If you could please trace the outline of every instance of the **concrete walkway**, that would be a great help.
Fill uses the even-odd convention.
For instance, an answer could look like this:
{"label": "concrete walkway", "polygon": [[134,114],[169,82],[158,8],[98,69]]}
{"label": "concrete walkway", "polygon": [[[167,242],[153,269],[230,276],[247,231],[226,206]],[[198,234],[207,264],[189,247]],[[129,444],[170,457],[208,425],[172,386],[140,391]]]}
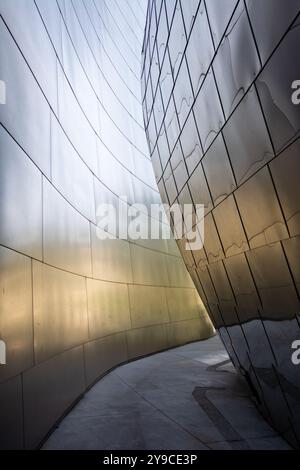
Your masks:
{"label": "concrete walkway", "polygon": [[167,449],[173,450],[216,449],[290,449],[289,445],[268,425],[258,412],[251,400],[249,390],[243,379],[237,375],[218,337],[188,345],[148,357],[117,368],[97,383],[84,397],[62,422],[44,445],[43,449],[104,449],[108,450]]}

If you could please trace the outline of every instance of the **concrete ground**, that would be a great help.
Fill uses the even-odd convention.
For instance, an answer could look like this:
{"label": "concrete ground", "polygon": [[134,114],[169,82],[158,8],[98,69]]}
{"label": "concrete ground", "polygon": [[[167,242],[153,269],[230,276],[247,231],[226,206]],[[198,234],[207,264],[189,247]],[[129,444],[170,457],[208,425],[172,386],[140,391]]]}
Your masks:
{"label": "concrete ground", "polygon": [[251,400],[249,390],[243,379],[237,375],[219,338],[216,336],[210,339],[187,345],[148,357],[117,368],[102,379],[91,389],[60,424],[44,445],[43,449],[96,449],[113,450],[162,449],[166,450],[223,449],[290,449],[289,445],[275,432],[261,416]]}

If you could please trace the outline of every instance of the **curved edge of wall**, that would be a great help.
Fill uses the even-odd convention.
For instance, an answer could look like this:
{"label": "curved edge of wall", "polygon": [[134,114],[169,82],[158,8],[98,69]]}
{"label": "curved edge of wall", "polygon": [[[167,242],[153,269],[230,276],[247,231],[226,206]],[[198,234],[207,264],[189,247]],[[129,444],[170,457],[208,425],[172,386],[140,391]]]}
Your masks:
{"label": "curved edge of wall", "polygon": [[187,343],[205,339],[213,335],[214,331],[206,315],[201,318],[176,322],[165,325],[156,325],[118,333],[89,342],[66,351],[12,378],[0,385],[0,403],[6,407],[1,414],[1,449],[34,449],[39,447],[57,424],[95,383],[114,368],[140,358]]}

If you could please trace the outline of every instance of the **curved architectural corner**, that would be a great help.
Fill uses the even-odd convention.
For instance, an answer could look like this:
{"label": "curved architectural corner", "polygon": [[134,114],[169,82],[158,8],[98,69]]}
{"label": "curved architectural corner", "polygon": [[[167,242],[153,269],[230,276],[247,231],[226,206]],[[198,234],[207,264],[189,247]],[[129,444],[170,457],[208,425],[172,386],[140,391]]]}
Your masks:
{"label": "curved architectural corner", "polygon": [[6,345],[6,363],[0,367],[0,447],[5,448],[35,448],[60,417],[88,387],[107,371],[118,364],[150,353],[212,335],[213,328],[173,240],[102,240],[97,230],[97,209],[100,203],[129,206],[136,202],[149,205],[160,201],[146,142],[142,113],[140,86],[141,51],[146,15],[145,0],[0,0],[0,69],[1,89],[7,92],[0,105],[0,245],[0,343]]}
{"label": "curved architectural corner", "polygon": [[300,36],[299,17],[300,1],[283,2],[279,0],[234,0],[154,1],[150,0],[143,49],[144,55],[142,81],[144,118],[153,167],[162,198],[169,204],[178,203],[205,204],[205,238],[203,250],[182,253],[200,295],[235,365],[247,378],[265,415],[290,443],[296,447],[300,446],[300,366],[293,359],[293,343],[300,338],[299,319],[300,200],[299,183],[300,166],[299,153],[300,108],[297,89],[300,70],[298,47]]}

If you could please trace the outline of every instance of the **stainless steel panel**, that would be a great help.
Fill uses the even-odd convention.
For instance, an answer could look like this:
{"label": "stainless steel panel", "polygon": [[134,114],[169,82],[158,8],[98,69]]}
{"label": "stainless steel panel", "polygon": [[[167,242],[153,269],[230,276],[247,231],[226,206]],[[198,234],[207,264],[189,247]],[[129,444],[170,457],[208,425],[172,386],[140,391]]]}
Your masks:
{"label": "stainless steel panel", "polygon": [[94,129],[99,133],[99,125],[98,102],[97,97],[99,81],[98,80],[99,73],[96,62],[87,42],[85,34],[82,30],[81,19],[75,12],[72,2],[66,2],[66,11],[65,20],[62,26],[62,39],[63,59],[64,69],[76,93],[76,96],[80,103],[85,113]]}
{"label": "stainless steel panel", "polygon": [[78,213],[53,187],[44,178],[43,183],[43,206],[44,230],[43,234],[44,238],[44,261],[50,264],[72,272],[84,275],[91,275],[91,259],[90,236],[90,229],[88,220]]}
{"label": "stainless steel panel", "polygon": [[160,72],[159,63],[159,59],[157,49],[156,42],[154,43],[152,61],[150,71],[151,78],[151,82],[156,84],[158,83],[158,79]]}
{"label": "stainless steel panel", "polygon": [[[201,2],[193,0],[193,2],[189,1],[185,1],[181,2],[183,14],[185,10],[195,10],[196,5],[191,4],[200,3],[200,5],[187,46],[186,55],[187,63],[190,71],[190,75],[194,93],[196,95],[203,81],[208,69],[214,53],[214,49],[206,12],[204,2]],[[185,13],[183,18],[186,19]],[[191,20],[188,17],[188,22]]]}
{"label": "stainless steel panel", "polygon": [[275,319],[275,320],[292,318],[299,309],[299,302],[293,282],[284,255],[280,242],[270,246],[266,246],[258,248],[247,253],[247,257],[262,300],[265,315],[270,319]]}
{"label": "stainless steel panel", "polygon": [[172,153],[173,150],[180,131],[178,115],[178,111],[175,107],[175,102],[173,96],[171,96],[165,115],[165,126],[170,152]]}
{"label": "stainless steel panel", "polygon": [[0,228],[0,243],[36,258],[42,258],[42,177],[39,171],[26,155],[1,126],[0,131],[0,145],[1,149],[0,168],[0,217],[1,221]]}
{"label": "stainless steel panel", "polygon": [[183,288],[167,288],[166,290],[168,305],[170,316],[172,322],[183,320],[189,320],[195,318],[199,318],[200,316],[205,314],[205,309],[194,288],[193,287],[189,289]]}
{"label": "stainless steel panel", "polygon": [[[154,109],[152,109],[151,115],[150,113],[151,107],[148,111],[147,107],[147,103],[146,99],[144,103],[145,105],[146,113],[148,113],[149,111],[150,116],[148,115],[149,120],[147,125],[146,132],[148,141],[148,145],[150,153],[151,154],[152,154],[157,138],[157,131],[154,114]],[[148,91],[150,89],[151,85],[151,83],[149,83]]]}
{"label": "stainless steel panel", "polygon": [[8,130],[13,135],[15,139],[30,156],[31,158],[46,175],[50,176],[50,110],[32,74],[28,68],[11,35],[2,20],[0,22],[0,34],[1,38],[0,45],[1,78],[6,84],[6,105],[0,107],[0,118],[1,122]]}
{"label": "stainless steel panel", "polygon": [[127,330],[131,328],[131,322],[129,306],[128,287],[126,284],[120,284],[109,282],[105,282],[89,279],[87,281],[88,320],[89,332],[89,339],[95,339],[104,336],[110,335],[119,331]]}
{"label": "stainless steel panel", "polygon": [[163,176],[164,182],[168,196],[171,205],[172,204],[173,204],[178,193],[177,187],[176,186],[175,181],[170,163],[169,163],[166,168]]}
{"label": "stainless steel panel", "polygon": [[[107,186],[100,181],[94,177],[95,204],[96,210],[96,226],[100,229],[104,229],[108,231],[112,235],[114,235],[113,231],[116,230],[117,234],[126,232],[126,219],[124,224],[123,218],[119,218],[120,211],[126,214],[126,212],[129,208],[128,204],[130,203],[130,196],[126,190],[122,192],[120,197],[112,191],[115,189],[110,185]],[[116,212],[117,216],[116,224],[114,226],[114,221],[110,217],[109,221],[112,222],[112,228],[110,228],[110,222],[107,227],[101,223],[102,217],[101,204],[106,204],[113,207]],[[122,198],[122,196],[127,196],[127,201]],[[123,184],[127,184],[124,181]]]}
{"label": "stainless steel panel", "polygon": [[173,256],[167,256],[166,259],[168,273],[169,283],[170,287],[192,287],[192,282],[189,274],[184,263],[181,257],[180,258]]}
{"label": "stainless steel panel", "polygon": [[162,167],[164,170],[170,157],[170,151],[167,139],[166,131],[165,129],[165,125],[164,122],[161,128],[157,137],[157,144],[160,154]]}
{"label": "stainless steel panel", "polygon": [[22,390],[22,381],[21,376],[18,376],[0,385],[0,450],[10,450],[21,449],[24,447],[23,424],[23,413]]}
{"label": "stainless steel panel", "polygon": [[163,103],[166,109],[169,100],[171,91],[174,85],[173,77],[172,72],[171,65],[168,53],[165,53],[164,58],[163,65],[162,63],[160,78],[159,82],[161,91],[162,93],[162,97]]}
{"label": "stainless steel panel", "polygon": [[145,328],[133,329],[127,332],[128,355],[129,359],[142,356],[153,353],[153,352],[165,349],[169,346],[168,345],[166,330],[166,325],[160,325],[158,326],[150,326]]}
{"label": "stainless steel panel", "polygon": [[255,89],[251,88],[231,117],[225,126],[223,132],[229,155],[238,184],[240,184],[248,178],[271,159],[273,155],[273,151],[256,93]]}
{"label": "stainless steel panel", "polygon": [[[168,274],[167,267],[167,259],[168,255],[164,255],[158,252],[153,251],[139,246],[138,245],[130,244],[131,259],[132,263],[133,277],[133,282],[136,284],[141,284],[163,286],[168,286],[169,284]],[[145,271],[144,266],[148,266]]]}
{"label": "stainless steel panel", "polygon": [[261,306],[259,297],[257,293],[248,263],[244,254],[239,254],[241,255],[233,256],[225,260],[224,263],[237,303],[239,311],[239,317],[242,322],[250,320],[259,316],[259,309]]}
{"label": "stainless steel panel", "polygon": [[299,156],[300,146],[300,142],[298,139],[294,144],[290,146],[274,160],[270,163],[270,167],[276,189],[289,231],[291,236],[300,235],[300,190],[299,185],[300,163]]}
{"label": "stainless steel panel", "polygon": [[213,283],[216,291],[216,293],[220,302],[234,302],[234,297],[232,289],[228,279],[228,277],[223,264],[221,261],[215,263],[211,263],[208,267],[211,277]]}
{"label": "stainless steel panel", "polygon": [[250,247],[254,248],[262,245],[269,244],[288,237],[288,233],[286,227],[283,217],[269,173],[266,167],[261,170],[247,182],[236,191],[236,199],[248,238]]}
{"label": "stainless steel panel", "polygon": [[92,171],[97,175],[98,172],[97,136],[88,122],[77,100],[73,93],[71,86],[63,72],[60,65],[57,65],[58,81],[59,118],[68,137],[77,151]]}
{"label": "stainless steel panel", "polygon": [[[176,76],[179,69],[180,63],[183,56],[183,52],[186,44],[186,38],[181,9],[179,2],[173,2],[177,4],[176,5],[171,27],[168,45],[173,74],[174,78]],[[169,25],[171,18],[168,11]],[[168,2],[166,2],[167,11],[168,9]]]}
{"label": "stainless steel panel", "polygon": [[203,166],[214,204],[218,204],[220,202],[234,190],[236,186],[235,181],[230,163],[224,141],[222,133],[220,133],[207,152],[203,159]]}
{"label": "stainless steel panel", "polygon": [[33,273],[34,295],[33,301],[34,317],[34,341],[35,357],[37,362],[42,362],[49,358],[86,341],[88,337],[87,301],[85,279],[79,276],[74,275],[34,261],[33,264]]}
{"label": "stainless steel panel", "polygon": [[156,40],[158,53],[160,62],[160,65],[162,65],[162,61],[168,36],[168,29],[166,11],[165,7],[165,3],[163,0],[161,3],[161,7],[159,10],[158,27],[157,32],[157,36]]}
{"label": "stainless steel panel", "polygon": [[[101,53],[100,44],[99,40],[97,36],[97,30],[94,29],[89,18],[88,12],[85,7],[84,3],[80,0],[74,0],[72,4],[79,20],[82,28],[87,39],[87,42],[96,62],[99,64],[101,63]],[[93,74],[89,74],[89,78],[96,81],[96,75],[94,78]],[[91,56],[87,51],[87,47],[81,48],[87,52],[87,57]],[[86,66],[86,71],[89,72],[89,68],[90,67]],[[78,28],[76,27],[76,31],[74,30],[75,35]],[[112,72],[114,70],[112,66],[111,68]],[[93,73],[95,70],[93,68]]]}
{"label": "stainless steel panel", "polygon": [[[168,245],[168,241],[171,242],[171,240],[161,239],[163,238],[154,239],[148,238],[150,239],[140,239],[134,240],[134,244],[147,248],[156,252],[160,252],[162,253],[169,254]],[[157,231],[161,234],[169,233],[168,226],[167,228],[165,224],[161,224],[158,220],[149,217],[148,220],[148,225],[147,225],[149,233],[151,234],[150,228]],[[175,250],[176,245],[173,239],[172,244]],[[141,216],[141,222],[143,219]],[[175,253],[178,255],[178,252]]]}
{"label": "stainless steel panel", "polygon": [[224,258],[223,249],[220,240],[212,214],[210,213],[205,217],[204,222],[204,234],[205,238],[204,245],[207,256],[208,261],[212,263],[219,260]]}
{"label": "stainless steel panel", "polygon": [[201,337],[203,338],[211,336],[213,332],[211,325],[208,319],[208,317],[199,319],[185,320],[171,323],[166,326],[167,330],[168,344],[171,346],[175,345],[179,345],[197,340],[197,338]]}
{"label": "stainless steel panel", "polygon": [[194,204],[204,204],[204,212],[207,213],[212,209],[212,203],[209,190],[208,188],[203,169],[201,162],[193,172],[189,180],[188,179],[188,184]]}
{"label": "stainless steel panel", "polygon": [[[32,70],[38,82],[54,110],[57,111],[57,87],[56,64],[56,57],[46,30],[33,0],[26,1],[24,0],[3,0],[1,3],[1,10],[3,17],[19,46],[26,59],[30,64]],[[25,27],[24,29],[24,25],[30,24],[31,28]],[[16,9],[19,11],[16,16]],[[38,42],[35,38],[39,38]]]}
{"label": "stainless steel panel", "polygon": [[186,60],[183,60],[178,75],[173,92],[174,99],[178,118],[181,128],[183,128],[185,122],[189,112],[190,112],[194,99],[193,92],[190,81],[188,69],[186,64]]}
{"label": "stainless steel panel", "polygon": [[188,2],[184,1],[181,2],[181,6],[183,14],[183,17],[187,33],[188,35],[192,24],[192,23],[196,15],[196,13],[200,0],[189,0]]}
{"label": "stainless steel panel", "polygon": [[[202,144],[204,150],[207,150],[210,145],[217,135],[221,128],[224,122],[224,118],[220,101],[218,94],[212,69],[209,69],[200,91],[197,97],[193,108]],[[206,119],[202,119],[204,115]]]}
{"label": "stainless steel panel", "polygon": [[208,14],[208,17],[212,31],[212,34],[215,46],[217,47],[231,17],[238,2],[238,0],[222,0],[222,8],[220,8],[219,0],[206,0],[206,6]]}
{"label": "stainless steel panel", "polygon": [[199,278],[196,268],[190,268],[189,271],[191,277],[193,281],[197,291],[199,295],[200,300],[206,308],[208,304],[206,296],[202,285]]}
{"label": "stainless steel panel", "polygon": [[[167,18],[168,18],[168,22],[169,26],[170,26],[172,18],[175,13],[175,11],[174,13],[175,7],[178,2],[175,0],[168,0],[170,1],[165,2]],[[177,5],[177,8],[180,12],[180,8],[179,5]]]}
{"label": "stainless steel panel", "polygon": [[23,386],[25,438],[25,448],[30,449],[37,447],[45,435],[61,416],[64,411],[73,404],[76,399],[84,392],[85,386],[83,348],[80,346],[57,356],[47,361],[40,364],[26,372],[23,377]]}
{"label": "stainless steel panel", "polygon": [[287,2],[283,2],[280,0],[264,0],[263,2],[259,0],[246,0],[246,4],[253,29],[262,61],[265,62],[280,40],[299,11],[299,4],[298,0],[290,0]]}
{"label": "stainless steel panel", "polygon": [[155,176],[156,182],[157,180],[158,182],[162,175],[162,168],[160,155],[159,150],[157,145],[156,145],[151,156],[151,160]]}
{"label": "stainless steel panel", "polygon": [[6,364],[0,366],[0,383],[11,377],[16,375],[33,365],[33,338],[32,303],[31,260],[26,257],[2,247],[0,247],[0,321],[1,340],[5,341],[6,345]]}
{"label": "stainless steel panel", "polygon": [[214,209],[213,213],[216,224],[222,243],[226,258],[227,257],[237,254],[243,251],[247,251],[249,248],[245,233],[239,216],[234,197],[231,195],[223,201]]}
{"label": "stainless steel panel", "polygon": [[202,145],[197,130],[193,112],[191,112],[183,128],[180,136],[180,140],[184,156],[189,173],[191,174],[200,161],[203,154]]}
{"label": "stainless steel panel", "polygon": [[300,266],[299,262],[300,256],[300,237],[299,236],[283,241],[283,247],[286,254],[287,258],[292,274],[294,281],[297,287],[299,294],[300,292]]}
{"label": "stainless steel panel", "polygon": [[227,119],[260,70],[260,63],[251,29],[243,2],[240,2],[237,7],[229,24],[225,35],[222,41],[213,65],[224,111]]}
{"label": "stainless steel panel", "polygon": [[152,325],[169,322],[169,315],[166,295],[167,289],[160,287],[129,285],[129,292],[132,326],[134,328],[139,328]]}
{"label": "stainless steel panel", "polygon": [[[38,11],[33,0],[2,0],[0,10],[5,21],[13,35],[26,59],[30,64],[32,70],[38,82],[54,110],[57,111],[57,87],[56,64],[56,57],[50,41]],[[31,25],[27,27],[23,25]],[[39,38],[38,42],[35,38]],[[16,9],[18,13],[16,16]]]}
{"label": "stainless steel panel", "polygon": [[[153,104],[153,118],[155,121],[155,125],[157,130],[159,130],[164,119],[165,111],[165,110],[162,99],[159,86],[157,86],[157,90],[156,91],[156,86],[153,91],[153,95],[155,95],[155,101]],[[151,83],[153,83],[152,78],[152,73],[150,78],[149,76],[148,89],[151,88]],[[155,135],[153,135],[154,141],[156,140],[156,132],[155,130]],[[149,89],[148,95],[150,94],[150,90]],[[166,103],[166,107],[167,109],[167,105]],[[152,101],[153,97],[151,100]]]}
{"label": "stainless steel panel", "polygon": [[[135,202],[139,201],[143,201],[143,203],[147,208],[150,213],[151,210],[151,204],[160,204],[161,200],[160,196],[157,190],[152,189],[141,181],[136,178],[132,180],[134,195],[134,200]],[[153,172],[152,166],[148,173]],[[144,170],[148,171],[148,167],[146,165]],[[143,167],[145,165],[141,162]],[[151,162],[147,162],[151,165]],[[144,180],[146,179],[144,174]],[[156,188],[156,181],[155,183],[154,182]]]}
{"label": "stainless steel panel", "polygon": [[54,46],[54,48],[59,58],[62,60],[62,44],[61,23],[62,19],[56,2],[46,2],[43,0],[35,0],[35,3],[41,17],[46,26],[47,31],[49,35]]}
{"label": "stainless steel panel", "polygon": [[[126,196],[129,204],[132,204],[134,201],[132,181],[133,177],[117,160],[113,158],[113,157],[109,152],[104,150],[100,156],[100,178],[106,186],[118,196]],[[112,173],[115,176],[112,180]]]}
{"label": "stainless steel panel", "polygon": [[97,379],[115,366],[124,362],[127,360],[127,352],[126,333],[120,333],[99,339],[95,341],[90,341],[84,345],[84,352],[86,372],[86,381],[88,386],[92,384]]}
{"label": "stainless steel panel", "polygon": [[121,282],[132,283],[132,273],[130,253],[130,249],[128,241],[119,239],[110,239],[100,240],[97,235],[97,228],[91,224],[92,248],[92,256],[93,276],[98,279],[116,282]]}
{"label": "stainless steel panel", "polygon": [[[86,165],[75,151],[70,142],[67,138],[57,120],[52,113],[51,120],[51,161],[52,183],[77,210],[83,215],[91,221],[95,221],[95,208],[93,182],[93,175]],[[72,167],[72,172],[69,171]]]}
{"label": "stainless steel panel", "polygon": [[[208,263],[208,261],[206,253],[204,246],[199,250],[195,250],[195,249],[190,252],[190,256],[193,258],[195,263],[194,262],[195,267],[199,267],[201,269],[205,269],[205,267]],[[184,252],[181,251],[182,255],[186,261],[187,256],[190,257],[188,256],[186,251]],[[190,264],[190,266],[193,266],[193,264]]]}
{"label": "stainless steel panel", "polygon": [[178,192],[180,192],[185,184],[188,178],[188,174],[180,143],[178,142],[175,146],[170,161],[173,173],[177,188]]}
{"label": "stainless steel panel", "polygon": [[299,20],[294,27],[289,31],[284,40],[275,52],[257,80],[257,87],[260,97],[268,126],[276,152],[279,152],[287,144],[299,136],[300,108],[293,103],[292,97],[293,91],[292,84],[299,77],[300,71],[300,66],[297,48],[300,39]]}

